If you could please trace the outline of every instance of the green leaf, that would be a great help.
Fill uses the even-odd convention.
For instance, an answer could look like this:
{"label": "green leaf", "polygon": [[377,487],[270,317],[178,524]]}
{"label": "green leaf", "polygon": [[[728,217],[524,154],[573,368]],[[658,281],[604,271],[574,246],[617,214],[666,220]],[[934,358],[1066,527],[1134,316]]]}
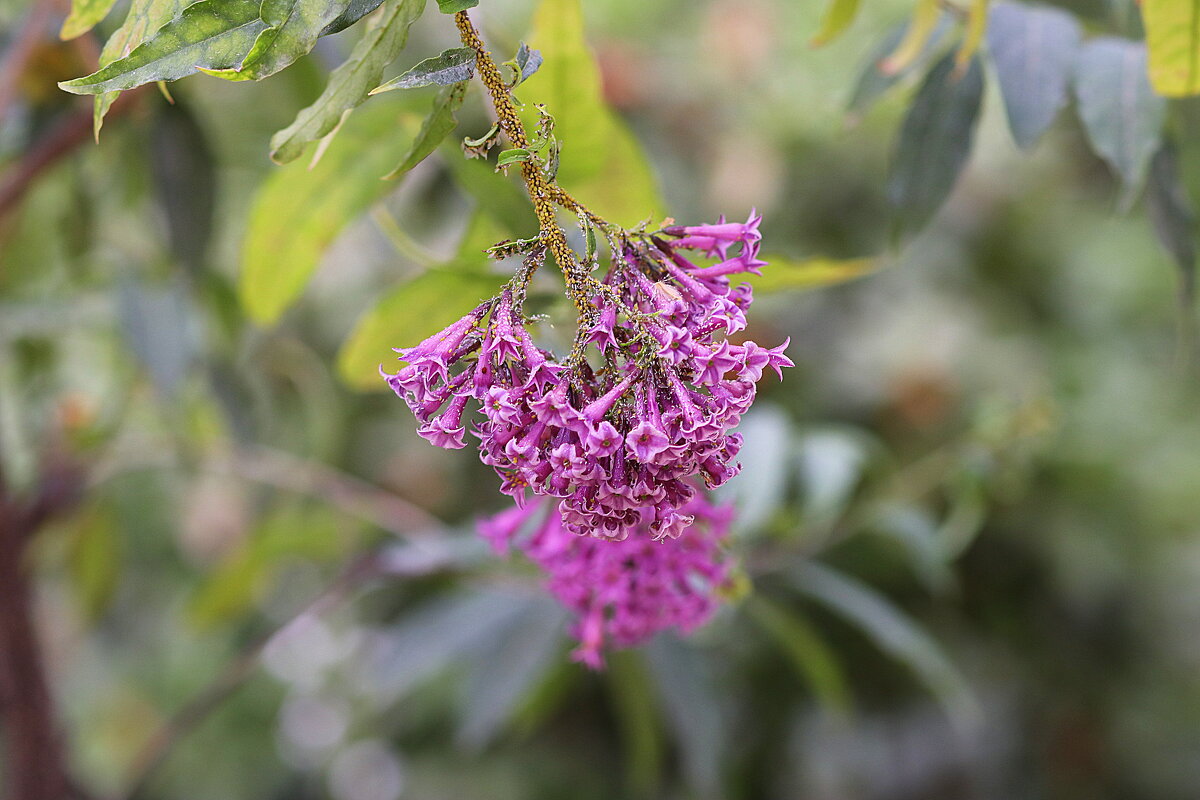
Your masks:
{"label": "green leaf", "polygon": [[146,369],[156,389],[166,398],[173,398],[178,392],[197,353],[192,328],[192,312],[187,294],[178,286],[167,289],[154,288],[127,281],[118,285],[117,308],[122,332],[131,350]]}
{"label": "green leaf", "polygon": [[1170,97],[1181,97],[1200,93],[1200,4],[1192,0],[1142,0],[1141,7],[1149,53],[1149,78],[1158,94]]}
{"label": "green leaf", "polygon": [[784,608],[760,596],[754,596],[747,601],[744,607],[750,617],[783,651],[801,679],[810,687],[816,698],[826,710],[839,715],[848,713],[851,708],[850,694],[836,656],[804,616],[795,610]]}
{"label": "green leaf", "polygon": [[251,318],[261,324],[271,324],[299,296],[325,250],[344,226],[396,187],[379,179],[411,144],[411,130],[402,125],[395,105],[384,103],[350,118],[318,163],[310,169],[300,162],[275,171],[259,188],[250,216],[244,247],[238,290],[242,304]]}
{"label": "green leaf", "polygon": [[891,166],[888,184],[888,197],[896,212],[897,231],[901,234],[912,232],[924,226],[948,197],[969,155],[983,94],[983,75],[978,59],[973,59],[966,73],[960,77],[955,74],[954,53],[948,53],[933,67],[920,88],[903,124]]}
{"label": "green leaf", "polygon": [[401,75],[372,90],[371,95],[393,90],[417,88],[434,85],[448,86],[468,80],[474,76],[476,57],[474,51],[469,48],[454,48],[445,50],[438,56],[426,59]]}
{"label": "green leaf", "polygon": [[678,750],[683,775],[687,778],[697,798],[719,798],[722,771],[734,733],[734,726],[729,724],[725,690],[715,672],[712,658],[707,658],[704,652],[669,635],[661,635],[654,638],[643,650],[661,702],[664,717]]}
{"label": "green leaf", "polygon": [[196,72],[199,68],[224,69],[240,63],[266,25],[259,17],[259,3],[255,0],[201,0],[187,8],[124,58],[118,60],[88,76],[59,83],[61,89],[76,94],[97,94],[128,89],[155,81],[174,80]]}
{"label": "green leaf", "polygon": [[270,26],[260,33],[243,61],[235,68],[223,70],[204,70],[213,75],[234,81],[259,80],[280,71],[310,52],[325,28],[340,16],[350,0],[262,0],[260,18]]}
{"label": "green leaf", "polygon": [[185,105],[161,104],[150,132],[149,151],[151,172],[157,196],[165,212],[168,238],[172,254],[197,276],[204,270],[214,222],[217,182],[216,166],[213,154],[203,130]]}
{"label": "green leaf", "polygon": [[520,148],[510,149],[500,152],[497,158],[497,167],[502,167],[521,162],[527,161],[531,158],[532,154],[529,150]]}
{"label": "green leaf", "polygon": [[350,386],[363,391],[388,389],[379,374],[380,364],[390,369],[397,361],[392,348],[415,345],[460,318],[481,302],[498,292],[502,278],[482,272],[485,260],[481,254],[475,263],[455,263],[432,269],[393,290],[361,319],[339,353],[338,368],[342,377]]}
{"label": "green leaf", "polygon": [[443,161],[453,175],[457,185],[469,194],[478,204],[480,209],[501,225],[510,236],[520,237],[537,230],[537,223],[527,194],[516,184],[515,180],[496,172],[489,163],[480,160],[463,158],[460,148],[454,145],[443,146],[444,153]]}
{"label": "green leaf", "polygon": [[398,166],[385,176],[386,179],[394,179],[409,171],[431,154],[438,146],[457,126],[457,120],[454,115],[463,102],[467,84],[461,83],[456,85],[444,87],[435,98],[432,110],[425,120],[412,145]]}
{"label": "green leaf", "polygon": [[[132,0],[127,16],[120,28],[115,31],[103,47],[98,65],[103,68],[129,53],[139,45],[151,34],[181,13],[190,4],[189,0]],[[120,92],[108,92],[95,97],[93,103],[93,122],[94,134],[98,138],[106,113]]]}
{"label": "green leaf", "polygon": [[321,139],[334,130],[342,120],[345,113],[361,104],[372,89],[379,84],[384,69],[396,59],[406,44],[411,26],[421,16],[426,0],[387,0],[381,16],[372,19],[373,24],[355,46],[349,58],[332,73],[325,89],[314,103],[302,110],[292,124],[275,134],[271,141],[271,158],[280,164],[292,161],[301,155],[308,143]]}
{"label": "green leaf", "polygon": [[512,63],[516,66],[517,75],[514,86],[519,85],[536,73],[540,68],[544,60],[540,51],[531,49],[522,41]]}
{"label": "green leaf", "polygon": [[454,14],[477,6],[480,0],[437,0],[440,12],[447,14]]}
{"label": "green leaf", "polygon": [[661,771],[664,747],[662,727],[658,717],[658,701],[647,669],[637,651],[626,650],[609,653],[606,676],[624,753],[623,761],[632,793],[645,797],[652,797]]}
{"label": "green leaf", "polygon": [[951,717],[960,723],[971,724],[979,719],[979,707],[965,679],[944,654],[939,646],[925,631],[887,599],[860,582],[830,568],[810,562],[795,569],[790,576],[795,587],[854,625],[883,651],[911,669],[914,674],[938,699]]}
{"label": "green leaf", "polygon": [[89,31],[109,13],[116,0],[72,0],[69,14],[64,21],[59,34],[61,39],[66,40],[75,38]]}
{"label": "green leaf", "polygon": [[929,57],[949,26],[944,14],[925,44],[925,48],[908,68],[894,72],[884,72],[882,64],[889,54],[893,53],[906,35],[908,23],[894,27],[872,51],[851,95],[847,110],[853,116],[862,115],[882,96],[898,83],[910,74]]}
{"label": "green leaf", "polygon": [[631,225],[650,215],[660,215],[665,207],[656,189],[648,161],[630,131],[604,104],[598,65],[585,40],[581,0],[542,0],[535,14],[531,42],[540,48],[544,61],[537,75],[522,86],[521,99],[527,103],[523,118],[528,129],[537,126],[536,104],[545,104],[555,119],[555,135],[565,146],[557,181],[595,212],[618,223]]}
{"label": "green leaf", "polygon": [[71,579],[70,586],[84,618],[89,623],[97,620],[109,606],[117,585],[121,569],[121,545],[118,525],[112,509],[106,505],[90,506],[78,519],[69,545],[67,567]]}
{"label": "green leaf", "polygon": [[841,260],[825,258],[814,258],[798,261],[775,255],[764,255],[763,259],[768,262],[761,275],[746,275],[741,277],[753,286],[756,296],[787,291],[807,291],[845,283],[876,272],[883,265],[880,259],[868,258]]}
{"label": "green leaf", "polygon": [[810,41],[810,45],[816,47],[828,44],[842,34],[853,22],[859,9],[862,0],[830,0],[829,4],[823,17],[820,30]]}
{"label": "green leaf", "polygon": [[1161,245],[1174,259],[1180,271],[1180,283],[1184,308],[1191,309],[1194,291],[1196,250],[1195,242],[1196,230],[1195,211],[1183,185],[1177,150],[1172,143],[1166,141],[1153,158],[1150,165],[1147,189],[1147,211]]}
{"label": "green leaf", "polygon": [[335,34],[349,27],[381,5],[384,0],[350,0],[349,4],[341,14],[321,31],[321,37]]}
{"label": "green leaf", "polygon": [[1098,38],[1089,41],[1081,48],[1076,66],[1074,85],[1079,114],[1092,147],[1121,177],[1123,188],[1122,205],[1126,207],[1135,199],[1145,179],[1150,159],[1161,143],[1161,133],[1166,111],[1166,100],[1153,91],[1146,74],[1146,49],[1142,43],[1120,38]]}
{"label": "green leaf", "polygon": [[1006,2],[996,4],[989,15],[988,44],[1014,140],[1023,149],[1029,149],[1050,125],[1068,99],[1068,88],[1081,37],[1080,26],[1073,16],[1060,10]]}
{"label": "green leaf", "polygon": [[891,74],[897,73],[913,65],[928,46],[935,33],[937,24],[942,14],[938,0],[916,0],[910,24],[896,48],[881,64],[882,71]]}

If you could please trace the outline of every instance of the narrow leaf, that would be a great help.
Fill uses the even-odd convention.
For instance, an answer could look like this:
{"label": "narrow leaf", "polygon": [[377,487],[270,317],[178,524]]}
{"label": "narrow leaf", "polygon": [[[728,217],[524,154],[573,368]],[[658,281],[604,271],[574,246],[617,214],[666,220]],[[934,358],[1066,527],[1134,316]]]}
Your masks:
{"label": "narrow leaf", "polygon": [[814,47],[822,46],[832,41],[842,34],[853,22],[859,9],[862,0],[830,0],[823,17],[819,32],[810,40],[810,45]]}
{"label": "narrow leaf", "polygon": [[354,331],[343,346],[338,358],[338,368],[342,378],[351,386],[362,391],[387,390],[387,384],[378,376],[381,364],[390,371],[397,362],[393,348],[414,345],[460,318],[480,302],[497,293],[502,280],[481,271],[485,260],[481,255],[473,272],[466,264],[453,264],[430,270],[390,292],[357,323]]}
{"label": "narrow leaf", "polygon": [[1081,48],[1075,71],[1074,87],[1080,116],[1092,148],[1120,175],[1123,186],[1123,206],[1128,207],[1143,184],[1151,156],[1159,148],[1167,102],[1153,91],[1146,75],[1146,50],[1143,43],[1117,38],[1097,38],[1089,41]]}
{"label": "narrow leaf", "polygon": [[167,231],[172,253],[197,276],[204,270],[214,219],[217,181],[216,166],[213,154],[203,130],[185,105],[163,105],[158,113],[151,134],[149,151],[151,172],[159,201],[166,213]]}
{"label": "narrow leaf", "polygon": [[832,569],[810,562],[796,569],[791,576],[795,587],[856,626],[883,651],[910,668],[914,674],[939,700],[953,719],[970,725],[978,720],[979,712],[978,704],[962,675],[946,657],[936,642],[913,620],[902,612],[887,599],[861,583]]}
{"label": "narrow leaf", "polygon": [[756,295],[787,291],[804,291],[822,288],[848,282],[872,274],[881,268],[883,262],[879,259],[868,258],[843,260],[824,258],[814,258],[798,261],[775,255],[764,255],[768,264],[761,275],[746,275],[746,280],[753,286]]}
{"label": "narrow leaf", "polygon": [[939,0],[917,0],[909,27],[895,51],[882,62],[881,69],[885,74],[895,74],[911,66],[918,58],[934,34],[941,12]]}
{"label": "narrow leaf", "polygon": [[988,42],[1013,138],[1021,149],[1029,149],[1051,124],[1068,98],[1068,87],[1078,52],[1081,35],[1080,26],[1072,15],[1057,9],[1027,6],[1013,1],[995,4],[990,15]]}
{"label": "narrow leaf", "polygon": [[322,254],[343,227],[395,187],[379,179],[411,144],[411,137],[400,124],[395,107],[382,104],[350,118],[321,160],[311,169],[299,162],[274,172],[260,187],[251,212],[243,252],[238,294],[250,317],[260,324],[272,324],[298,296],[317,265]]}
{"label": "narrow leaf", "polygon": [[202,0],[190,6],[127,56],[112,63],[89,76],[59,83],[61,89],[76,94],[97,94],[128,89],[150,82],[177,79],[196,72],[198,68],[223,69],[240,63],[266,25],[259,17],[259,3],[254,0]]}
{"label": "narrow leaf", "polygon": [[349,0],[263,0],[260,10],[260,18],[270,26],[259,34],[250,51],[237,68],[210,72],[220,77],[233,81],[259,80],[280,71],[311,51],[325,27],[333,22],[347,7]]}
{"label": "narrow leaf", "polygon": [[1149,56],[1149,78],[1154,88],[1159,94],[1170,97],[1181,97],[1200,93],[1200,4],[1192,0],[1142,0],[1141,7]]}
{"label": "narrow leaf", "polygon": [[69,14],[64,21],[59,34],[61,39],[66,40],[75,38],[89,31],[106,16],[117,0],[72,0]]}
{"label": "narrow leaf", "polygon": [[[127,55],[149,36],[178,15],[190,4],[188,0],[132,0],[126,19],[107,41],[101,52],[99,66],[104,67]],[[93,123],[94,133],[98,140],[104,117],[119,93],[114,91],[95,96],[93,103]]]}
{"label": "narrow leaf", "polygon": [[804,616],[796,611],[783,608],[757,595],[744,605],[751,619],[781,648],[798,675],[809,687],[818,701],[828,711],[839,715],[847,713],[851,707],[850,694],[836,656]]}
{"label": "narrow leaf", "polygon": [[454,48],[445,50],[438,56],[423,60],[410,70],[374,89],[369,93],[372,95],[397,89],[409,89],[437,85],[448,86],[468,80],[474,76],[475,62],[475,52],[469,48]]}
{"label": "narrow leaf", "polygon": [[431,154],[438,146],[457,126],[457,121],[454,115],[463,102],[467,84],[461,83],[443,88],[435,99],[432,110],[425,120],[411,147],[399,165],[386,175],[385,179],[394,179],[409,171]]}
{"label": "narrow leaf", "polygon": [[452,14],[472,8],[478,5],[479,0],[437,0],[440,12],[447,14]]}
{"label": "narrow leaf", "polygon": [[1182,182],[1178,154],[1173,144],[1166,141],[1151,160],[1147,188],[1147,210],[1159,240],[1164,248],[1174,259],[1180,271],[1180,284],[1183,290],[1186,308],[1190,308],[1194,286],[1196,251],[1196,219],[1194,209]]}
{"label": "narrow leaf", "polygon": [[652,798],[661,768],[664,746],[662,726],[658,718],[657,697],[646,666],[636,650],[616,651],[610,655],[606,677],[624,754],[623,760],[631,793]]}
{"label": "narrow leaf", "polygon": [[888,183],[888,197],[895,209],[899,234],[911,232],[924,226],[949,195],[969,155],[982,98],[983,88],[982,70],[977,58],[959,79],[954,74],[954,54],[950,53],[943,57],[928,74],[904,120],[893,160]]}
{"label": "narrow leaf", "polygon": [[407,42],[409,30],[425,8],[425,0],[386,0],[382,16],[372,19],[373,25],[355,46],[349,58],[332,73],[325,89],[314,103],[302,110],[293,123],[273,136],[271,142],[271,158],[280,164],[297,159],[309,142],[319,140],[332,131],[342,119],[345,112],[356,107],[364,101],[372,88],[379,84],[383,71],[400,53]]}
{"label": "narrow leaf", "polygon": [[529,150],[520,148],[510,149],[500,152],[497,158],[497,167],[503,167],[515,163],[527,161],[531,158],[532,154]]}
{"label": "narrow leaf", "polygon": [[338,17],[328,24],[321,32],[321,37],[335,34],[349,27],[373,11],[381,5],[384,0],[351,0],[347,6]]}
{"label": "narrow leaf", "polygon": [[891,73],[885,72],[882,67],[884,60],[895,51],[910,26],[906,23],[895,27],[886,35],[872,51],[851,95],[847,110],[853,117],[863,114],[885,93],[910,74],[928,58],[946,31],[950,27],[943,15],[927,40],[923,50],[908,68]]}

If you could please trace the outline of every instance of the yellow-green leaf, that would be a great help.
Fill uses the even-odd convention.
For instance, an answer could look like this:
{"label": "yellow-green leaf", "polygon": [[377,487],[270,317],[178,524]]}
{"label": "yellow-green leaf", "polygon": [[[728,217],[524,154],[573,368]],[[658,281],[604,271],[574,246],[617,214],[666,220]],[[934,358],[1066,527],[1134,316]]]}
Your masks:
{"label": "yellow-green leaf", "polygon": [[382,390],[388,387],[379,374],[380,366],[392,371],[397,363],[393,348],[415,345],[461,317],[482,301],[498,292],[504,279],[482,271],[487,259],[481,254],[474,263],[478,265],[474,271],[470,262],[456,262],[432,269],[394,289],[361,319],[342,348],[338,360],[339,373],[348,384],[360,390]]}
{"label": "yellow-green leaf", "polygon": [[413,127],[393,104],[378,104],[350,117],[315,167],[298,162],[279,169],[262,184],[252,208],[244,248],[238,291],[242,303],[250,317],[260,324],[272,324],[301,293],[324,251],[344,226],[397,186],[380,180],[411,145]]}
{"label": "yellow-green leaf", "polygon": [[116,0],[72,0],[70,12],[64,21],[60,31],[60,39],[67,40],[75,38],[90,30],[108,14]]}
{"label": "yellow-green leaf", "polygon": [[1141,4],[1149,56],[1148,69],[1151,84],[1160,95],[1171,97],[1181,97],[1200,93],[1200,4],[1193,0],[1142,0]]}
{"label": "yellow-green leaf", "polygon": [[936,28],[941,12],[939,0],[918,0],[913,12],[911,22],[902,40],[894,52],[881,63],[881,70],[886,74],[895,74],[905,69],[918,58],[924,49],[926,43]]}
{"label": "yellow-green leaf", "polygon": [[988,17],[988,11],[990,0],[973,0],[968,16],[963,39],[956,54],[956,71],[964,71],[972,58],[978,51],[986,32]]}
{"label": "yellow-green leaf", "polygon": [[647,158],[628,129],[604,103],[598,65],[585,39],[581,0],[542,0],[535,15],[531,44],[539,49],[544,59],[541,69],[520,87],[520,99],[526,103],[524,118],[528,127],[536,121],[535,103],[543,103],[555,120],[555,134],[563,144],[563,153],[557,177],[559,183],[597,213],[621,224],[631,225],[648,216],[662,214],[664,209]]}
{"label": "yellow-green leaf", "polygon": [[831,0],[823,17],[820,30],[813,38],[810,43],[814,47],[822,46],[832,41],[843,33],[855,19],[862,0]]}
{"label": "yellow-green leaf", "polygon": [[822,288],[854,280],[877,271],[882,264],[879,260],[870,258],[843,260],[816,258],[798,261],[771,255],[763,255],[769,266],[764,267],[762,276],[744,276],[758,295],[784,291],[800,291]]}

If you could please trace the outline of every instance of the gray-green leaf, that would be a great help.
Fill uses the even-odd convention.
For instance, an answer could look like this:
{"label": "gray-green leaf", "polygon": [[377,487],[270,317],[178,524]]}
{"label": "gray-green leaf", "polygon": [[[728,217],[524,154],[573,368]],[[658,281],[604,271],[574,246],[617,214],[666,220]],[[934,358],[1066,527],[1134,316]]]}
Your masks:
{"label": "gray-green leaf", "polygon": [[515,85],[522,83],[538,71],[544,60],[540,50],[531,49],[525,43],[521,42],[514,60],[518,74]]}
{"label": "gray-green leaf", "polygon": [[335,129],[345,112],[361,104],[373,88],[379,84],[383,71],[396,58],[406,45],[410,28],[423,12],[426,0],[388,0],[381,15],[356,45],[348,59],[331,74],[326,88],[314,103],[302,110],[293,123],[273,136],[271,142],[271,158],[280,164],[297,159],[308,143],[322,138]]}
{"label": "gray-green leaf", "polygon": [[1154,92],[1147,77],[1146,50],[1143,43],[1119,38],[1098,38],[1088,42],[1081,48],[1075,72],[1074,88],[1080,116],[1092,148],[1120,175],[1123,186],[1122,206],[1129,206],[1144,182],[1150,158],[1159,146],[1166,109],[1166,100]]}
{"label": "gray-green leaf", "polygon": [[1147,210],[1159,240],[1163,247],[1175,260],[1180,270],[1182,293],[1188,309],[1192,306],[1191,297],[1193,293],[1196,253],[1195,243],[1196,229],[1195,213],[1182,182],[1177,151],[1172,143],[1166,141],[1153,158],[1150,165],[1147,189]]}
{"label": "gray-green leaf", "polygon": [[190,6],[127,56],[112,63],[89,76],[59,83],[60,89],[77,94],[97,94],[128,89],[147,83],[163,80],[174,80],[196,72],[199,68],[226,69],[242,62],[257,37],[267,26],[259,16],[259,3],[255,0],[202,0]]}
{"label": "gray-green leaf", "polygon": [[987,32],[989,47],[1014,140],[1023,149],[1030,148],[1050,125],[1067,99],[1067,91],[1081,36],[1079,24],[1073,16],[1060,10],[1006,2],[997,4],[991,9]]}
{"label": "gray-green leaf", "polygon": [[458,125],[454,113],[462,104],[466,89],[466,83],[461,83],[443,88],[435,99],[432,109],[412,145],[399,165],[384,178],[393,179],[409,171],[431,154],[438,146]]}
{"label": "gray-green leaf", "polygon": [[955,74],[955,57],[951,52],[941,59],[928,74],[905,118],[894,156],[888,183],[888,197],[896,212],[897,231],[901,234],[917,230],[924,226],[949,195],[970,152],[983,92],[983,77],[978,59],[972,59],[969,68],[961,77]]}
{"label": "gray-green leaf", "polygon": [[350,0],[348,5],[337,18],[327,25],[321,32],[321,37],[335,34],[349,27],[374,10],[382,4],[382,0]]}
{"label": "gray-green leaf", "polygon": [[259,34],[250,51],[237,68],[211,72],[219,77],[234,81],[259,80],[280,71],[311,51],[325,27],[337,19],[350,0],[263,0],[260,10],[260,18],[270,26]]}
{"label": "gray-green leaf", "polygon": [[417,88],[435,85],[448,86],[468,80],[474,76],[476,56],[471,48],[454,48],[445,50],[438,56],[426,59],[401,75],[372,90],[371,95],[393,90]]}
{"label": "gray-green leaf", "polygon": [[893,73],[889,72],[885,73],[880,67],[881,62],[894,52],[907,33],[908,23],[901,24],[892,29],[873,49],[854,89],[846,110],[852,115],[863,115],[877,100],[895,85],[913,73],[928,57],[940,41],[949,26],[943,15],[926,43],[923,51],[912,64]]}

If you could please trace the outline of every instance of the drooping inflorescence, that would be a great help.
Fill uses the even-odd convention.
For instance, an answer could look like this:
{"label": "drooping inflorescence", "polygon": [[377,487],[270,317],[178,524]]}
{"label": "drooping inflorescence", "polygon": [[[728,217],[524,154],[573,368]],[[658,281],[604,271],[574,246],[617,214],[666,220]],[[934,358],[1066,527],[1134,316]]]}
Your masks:
{"label": "drooping inflorescence", "polygon": [[[481,459],[501,476],[501,488],[518,506],[483,522],[481,532],[497,546],[519,548],[549,574],[550,591],[577,615],[578,659],[599,668],[604,646],[629,647],[670,626],[688,632],[713,614],[720,591],[732,582],[723,543],[729,525],[730,509],[715,507],[705,493],[737,474],[742,437],[733,430],[753,402],[762,372],[793,365],[784,353],[788,342],[772,348],[729,338],[745,329],[752,288],[730,277],[761,271],[759,217],[752,213],[747,222],[625,230],[596,216],[553,182],[559,144],[553,137],[553,118],[540,107],[539,138],[531,144],[515,111],[510,91],[464,11],[455,16],[464,45],[476,51],[478,73],[497,111],[497,127],[514,145],[504,163],[517,163],[540,225],[537,237],[497,245],[488,252],[500,259],[524,254],[520,267],[499,293],[423,343],[397,351],[406,365],[385,379],[420,421],[419,434],[438,446],[457,450],[476,438]],[[537,343],[524,307],[531,277],[549,257],[558,265],[578,317],[571,351],[558,355]],[[555,215],[559,206],[579,216],[587,245],[582,258],[570,247]],[[608,266],[600,275],[595,235],[598,228],[607,244]]]}

